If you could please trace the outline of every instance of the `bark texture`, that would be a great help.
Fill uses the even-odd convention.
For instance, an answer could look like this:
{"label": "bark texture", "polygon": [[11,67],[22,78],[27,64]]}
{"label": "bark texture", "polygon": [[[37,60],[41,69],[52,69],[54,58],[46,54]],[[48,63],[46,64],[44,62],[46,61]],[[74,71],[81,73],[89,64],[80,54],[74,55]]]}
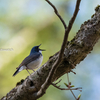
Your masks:
{"label": "bark texture", "polygon": [[[88,54],[93,50],[93,46],[96,44],[100,37],[100,6],[99,6],[95,8],[95,13],[91,18],[91,19],[85,22],[81,25],[80,29],[77,33],[75,37],[67,44],[66,45],[66,46],[62,63],[61,63],[56,72],[53,78],[52,82],[60,77],[66,73],[70,72],[73,68],[83,60],[87,55]],[[21,82],[17,83],[17,86],[10,91],[7,95],[2,98],[1,100],[35,100],[39,98],[38,96],[37,98],[37,93],[41,87],[41,86],[45,81],[52,66],[58,57],[58,52],[51,57],[50,58],[45,64],[34,73],[30,76],[29,76],[23,81],[22,79]],[[48,86],[50,85],[49,83]]]}

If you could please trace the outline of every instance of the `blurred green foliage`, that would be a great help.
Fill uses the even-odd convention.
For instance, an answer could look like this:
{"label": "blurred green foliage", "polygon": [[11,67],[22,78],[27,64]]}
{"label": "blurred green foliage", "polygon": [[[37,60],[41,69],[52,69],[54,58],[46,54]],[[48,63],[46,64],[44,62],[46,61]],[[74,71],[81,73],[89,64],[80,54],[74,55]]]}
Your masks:
{"label": "blurred green foliage", "polygon": [[[29,74],[25,70],[19,73],[16,77],[12,77],[13,74],[16,69],[24,58],[29,54],[32,47],[36,45],[42,44],[41,47],[42,48],[47,50],[43,53],[44,59],[42,64],[44,64],[49,58],[51,56],[58,51],[59,51],[63,40],[64,32],[64,28],[62,24],[58,18],[53,11],[53,9],[44,1],[46,0],[39,1],[41,0],[16,0],[18,1],[12,0],[0,0],[0,98],[3,96],[13,88],[15,87],[16,83],[22,79],[26,78]],[[71,17],[74,10],[75,4],[75,0],[51,0],[56,6],[62,16],[67,24]],[[77,18],[71,31],[69,36],[69,40],[71,40],[74,36],[78,30],[81,24],[93,14],[89,12],[94,9],[93,7],[96,6],[96,2],[94,6],[91,3],[92,7],[92,8],[88,11],[87,9],[87,15],[83,16],[82,16],[84,11],[82,10],[88,8],[88,5],[82,5],[82,4],[86,4],[90,3],[90,1],[84,0],[84,3],[83,0],[80,8],[81,8]],[[38,100],[55,100],[55,99],[59,100],[63,99],[64,100],[69,100],[74,98],[69,91],[63,91],[63,92],[54,88],[55,87],[50,86],[50,87],[47,91],[46,95],[45,95],[41,98]],[[88,79],[86,74],[82,77],[83,79],[79,81],[81,82],[76,82],[74,78],[76,76],[72,75],[71,79],[77,86],[82,85],[84,85],[84,79],[88,84]],[[98,47],[100,43],[99,43],[94,47],[97,48],[93,50],[94,54],[98,53],[100,50]],[[65,80],[66,82],[66,76],[61,77],[64,79],[61,83],[62,85]],[[76,70],[78,71],[76,72],[80,74],[80,70]],[[96,0],[98,5],[98,1],[100,4],[100,1]],[[11,49],[9,50],[3,50],[5,49]],[[80,92],[75,93],[78,95],[79,93]],[[95,2],[92,0],[93,4]],[[90,100],[88,99],[84,98],[87,100]],[[82,92],[85,94],[87,93]]]}

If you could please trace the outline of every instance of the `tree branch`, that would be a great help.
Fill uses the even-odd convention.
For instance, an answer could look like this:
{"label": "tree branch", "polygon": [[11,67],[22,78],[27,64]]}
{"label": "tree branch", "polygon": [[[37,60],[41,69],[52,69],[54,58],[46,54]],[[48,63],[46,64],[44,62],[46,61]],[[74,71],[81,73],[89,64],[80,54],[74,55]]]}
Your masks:
{"label": "tree branch", "polygon": [[[52,82],[60,77],[66,73],[70,72],[74,67],[71,65],[73,64],[75,65],[80,63],[87,55],[88,54],[90,53],[93,48],[93,47],[97,42],[100,38],[100,6],[98,6],[95,11],[96,11],[95,13],[90,20],[86,21],[82,25],[76,35],[68,44],[64,52],[64,56],[62,61],[58,68],[57,69],[52,80]],[[54,63],[58,57],[60,55],[57,53],[51,57],[47,62],[34,73],[30,76],[25,79],[24,82],[21,83],[14,88],[5,96],[0,100],[34,100],[38,99],[37,94],[41,87],[41,86],[45,81]],[[48,87],[50,84],[49,82]],[[70,60],[71,62],[71,63],[69,62]]]}
{"label": "tree branch", "polygon": [[77,90],[82,89],[82,87],[74,88],[69,88],[71,89],[67,88],[60,88],[60,86],[57,86],[53,83],[50,84],[52,85],[58,89],[61,90]]}
{"label": "tree branch", "polygon": [[[65,47],[67,43],[68,36],[74,22],[77,14],[79,10],[80,1],[82,0],[77,0],[76,6],[75,9],[73,16],[70,21],[68,26],[69,27],[65,29],[65,33],[63,42],[61,48],[60,52],[59,53],[58,59],[56,61],[53,65],[51,70],[50,71],[48,76],[44,84],[42,85],[40,90],[37,94],[38,98],[39,97],[44,93],[45,93],[46,89],[48,88],[48,84],[50,84],[52,80],[52,78],[54,75],[56,71],[56,70],[62,61],[62,60],[64,53]],[[46,0],[56,11],[57,13],[57,10],[56,9],[50,1]],[[65,24],[64,23],[64,25],[65,25]]]}
{"label": "tree branch", "polygon": [[67,26],[63,19],[60,15],[58,11],[54,5],[48,0],[46,0],[53,8],[55,13],[59,18],[63,24],[63,25],[66,30]]}

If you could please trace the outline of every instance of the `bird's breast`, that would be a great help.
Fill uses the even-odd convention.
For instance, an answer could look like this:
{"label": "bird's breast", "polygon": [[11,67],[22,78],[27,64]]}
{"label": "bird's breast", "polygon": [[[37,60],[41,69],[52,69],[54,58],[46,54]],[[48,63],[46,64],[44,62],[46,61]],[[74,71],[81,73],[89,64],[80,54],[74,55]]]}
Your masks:
{"label": "bird's breast", "polygon": [[41,64],[43,59],[43,56],[41,54],[40,57],[33,61],[28,64],[27,67],[29,69],[34,69],[38,68]]}

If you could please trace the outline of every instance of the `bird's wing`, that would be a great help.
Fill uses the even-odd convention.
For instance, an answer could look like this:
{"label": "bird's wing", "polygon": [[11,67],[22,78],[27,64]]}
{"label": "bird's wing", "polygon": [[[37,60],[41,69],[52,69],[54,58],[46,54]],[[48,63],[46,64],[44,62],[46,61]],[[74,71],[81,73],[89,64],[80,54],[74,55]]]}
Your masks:
{"label": "bird's wing", "polygon": [[34,54],[27,56],[22,62],[19,66],[20,67],[15,68],[17,69],[22,66],[25,65],[29,64],[30,62],[35,60],[42,54],[38,53],[34,53]]}

